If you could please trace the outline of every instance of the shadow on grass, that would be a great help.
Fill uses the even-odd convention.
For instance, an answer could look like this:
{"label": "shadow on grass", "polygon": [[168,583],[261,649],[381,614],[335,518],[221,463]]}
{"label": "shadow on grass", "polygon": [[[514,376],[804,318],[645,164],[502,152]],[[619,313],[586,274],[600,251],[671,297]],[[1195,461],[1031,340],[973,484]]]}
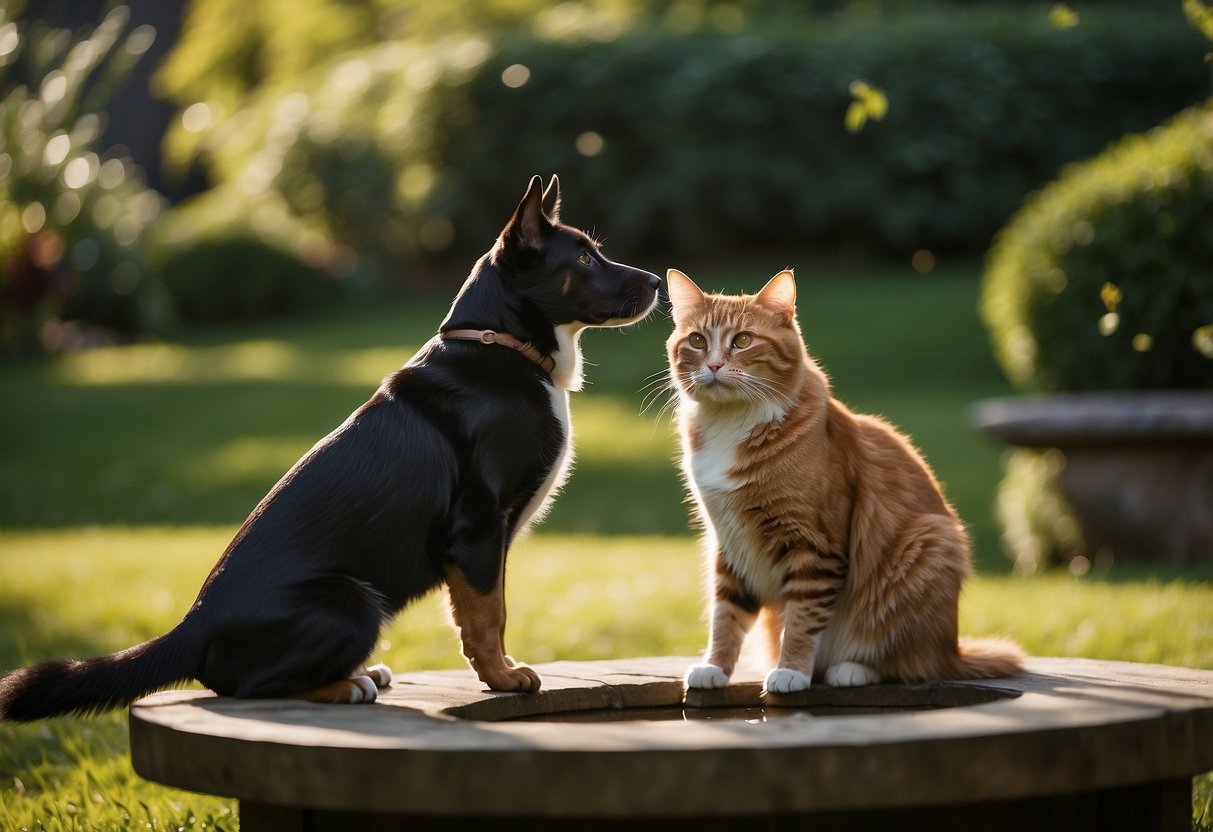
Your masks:
{"label": "shadow on grass", "polygon": [[110,523],[239,523],[292,463],[369,396],[342,386],[275,383],[182,384],[169,387],[137,385],[31,390],[31,400],[0,410],[0,430],[14,446],[0,461],[0,525],[9,528],[51,528]]}

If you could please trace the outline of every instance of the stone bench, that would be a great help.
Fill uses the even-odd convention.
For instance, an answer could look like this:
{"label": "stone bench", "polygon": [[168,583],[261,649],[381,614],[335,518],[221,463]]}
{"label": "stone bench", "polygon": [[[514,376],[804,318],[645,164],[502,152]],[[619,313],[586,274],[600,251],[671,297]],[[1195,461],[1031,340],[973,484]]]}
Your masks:
{"label": "stone bench", "polygon": [[200,691],[167,692],[145,698],[130,708],[131,751],[135,770],[147,779],[186,789],[239,798],[243,832],[458,828],[471,820],[494,829],[771,829],[1026,830],[1190,830],[1192,776],[1213,768],[1213,672],[1160,666],[1070,659],[1030,659],[1027,674],[1013,679],[840,689],[823,687],[762,702],[758,671],[740,671],[738,683],[723,691],[692,693],[685,704],[680,679],[691,657],[540,664],[545,686],[537,695],[488,693],[469,671],[403,673],[371,706],[326,706],[283,700],[233,700]]}

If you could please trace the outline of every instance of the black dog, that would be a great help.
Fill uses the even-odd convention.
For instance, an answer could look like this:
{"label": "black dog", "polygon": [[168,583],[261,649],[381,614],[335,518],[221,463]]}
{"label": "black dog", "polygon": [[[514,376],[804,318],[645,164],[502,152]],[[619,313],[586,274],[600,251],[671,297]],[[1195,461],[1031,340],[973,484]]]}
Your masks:
{"label": "black dog", "polygon": [[322,702],[370,702],[391,677],[386,667],[364,668],[382,626],[409,602],[445,583],[465,654],[481,680],[494,690],[538,691],[540,679],[531,668],[514,663],[504,652],[504,560],[517,533],[540,516],[567,473],[570,461],[568,391],[581,385],[579,334],[587,326],[620,326],[643,318],[655,305],[659,279],[651,273],[609,261],[590,237],[559,222],[559,183],[554,176],[545,192],[537,175],[492,249],[476,263],[437,334],[339,427],[303,456],[251,513],[205,582],[193,607],[170,633],[109,656],[19,668],[0,681],[0,720],[30,720],[71,712],[92,712],[122,706],[153,690],[193,678],[220,694],[242,697],[292,696]]}

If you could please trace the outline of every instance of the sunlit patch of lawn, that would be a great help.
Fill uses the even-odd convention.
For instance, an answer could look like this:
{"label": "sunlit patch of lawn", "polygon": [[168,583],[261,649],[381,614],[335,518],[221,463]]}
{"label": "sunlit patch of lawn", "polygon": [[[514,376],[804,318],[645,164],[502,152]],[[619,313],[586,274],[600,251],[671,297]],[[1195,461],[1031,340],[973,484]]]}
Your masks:
{"label": "sunlit patch of lawn", "polygon": [[[0,669],[47,658],[88,655],[122,648],[169,629],[180,618],[235,528],[225,527],[105,527],[0,533]],[[508,566],[508,647],[517,658],[530,662],[699,653],[706,641],[702,568],[698,544],[692,537],[610,537],[536,533],[513,548]],[[1142,580],[1121,583],[1057,575],[1031,578],[979,576],[970,582],[961,604],[962,632],[971,635],[1002,635],[1016,639],[1032,653],[1155,662],[1213,668],[1213,585],[1204,582]],[[39,820],[52,829],[141,825],[155,818],[160,828],[233,829],[233,801],[187,793],[142,782],[130,768],[124,716],[112,714],[100,717],[56,719],[43,724],[0,727],[0,829],[35,828]],[[466,668],[439,593],[414,604],[383,631],[378,657],[399,672],[435,668]]]}
{"label": "sunlit patch of lawn", "polygon": [[[445,298],[304,318],[207,330],[178,343],[108,348],[40,363],[0,367],[0,437],[0,670],[43,659],[93,655],[125,647],[165,631],[179,619],[238,525],[294,460],[345,418],[439,326]],[[965,409],[978,397],[1006,394],[976,316],[976,267],[967,266],[926,277],[891,269],[843,275],[800,270],[800,318],[811,349],[830,372],[837,395],[856,409],[890,417],[924,451],[973,534],[979,572],[961,601],[962,632],[1015,638],[1030,652],[1213,667],[1213,585],[1207,570],[1118,570],[1109,576],[1009,578],[991,513],[1001,450],[970,430]],[[509,650],[523,661],[695,654],[706,643],[702,571],[675,462],[676,440],[660,402],[641,412],[648,386],[664,369],[669,320],[658,314],[635,328],[585,334],[588,388],[572,397],[579,461],[571,480],[538,533],[516,545],[508,563]],[[234,829],[233,802],[162,788],[139,780],[130,769],[122,714],[0,728],[0,830],[132,827]],[[465,667],[439,594],[414,604],[383,632],[379,655],[397,670]],[[687,268],[707,287],[754,291],[786,261],[767,269]],[[1213,779],[1205,777],[1200,795],[1213,795]]]}

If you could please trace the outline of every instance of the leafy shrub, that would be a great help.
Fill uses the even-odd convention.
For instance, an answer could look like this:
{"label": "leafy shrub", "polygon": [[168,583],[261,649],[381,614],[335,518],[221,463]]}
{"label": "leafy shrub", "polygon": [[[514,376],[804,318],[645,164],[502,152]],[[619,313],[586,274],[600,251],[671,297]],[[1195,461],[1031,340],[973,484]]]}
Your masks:
{"label": "leafy shrub", "polygon": [[[1121,133],[1146,128],[1207,93],[1202,42],[1175,8],[1171,14],[1118,10],[1087,14],[1077,28],[1058,32],[1045,17],[1004,10],[954,9],[858,23],[844,19],[811,27],[752,28],[735,35],[704,30],[675,37],[660,29],[605,43],[527,39],[506,43],[464,86],[440,88],[438,186],[432,208],[460,217],[459,230],[481,237],[491,224],[481,207],[500,203],[514,185],[501,171],[558,170],[577,199],[570,204],[582,218],[609,221],[612,235],[652,250],[781,245],[849,246],[879,252],[925,247],[982,250],[1027,193],[1054,176],[1065,162],[1090,155]],[[843,128],[850,84],[859,77],[886,91],[890,106],[885,119],[852,136]],[[502,74],[512,65],[526,66],[530,78],[515,90],[502,85]],[[577,141],[588,133],[602,137],[598,155],[586,156]]]}
{"label": "leafy shrub", "polygon": [[1203,106],[1190,108],[1156,130],[1124,138],[1092,160],[1069,167],[1061,177],[1033,196],[1002,232],[988,259],[981,310],[993,337],[996,353],[1011,381],[1023,387],[1040,390],[1213,387],[1213,100]]}
{"label": "leafy shrub", "polygon": [[1068,563],[1074,555],[1084,552],[1081,532],[1069,506],[1057,483],[1058,475],[1065,463],[1064,455],[1055,449],[1016,448],[1005,455],[1004,476],[999,486],[995,502],[996,514],[1001,527],[1003,548],[1013,561],[1015,570],[1022,574],[1033,574],[1049,566]]}
{"label": "leafy shrub", "polygon": [[[956,9],[858,21],[845,15],[814,23],[753,24],[743,29],[647,27],[612,38],[521,35],[494,44],[474,36],[391,42],[349,53],[294,80],[270,85],[239,113],[203,132],[204,154],[219,185],[256,202],[275,201],[333,246],[357,252],[353,282],[399,282],[401,260],[450,252],[481,252],[500,227],[503,212],[529,174],[558,172],[571,196],[569,220],[589,226],[600,220],[632,253],[815,245],[885,252],[924,247],[981,250],[1026,194],[1056,173],[1065,162],[1090,154],[1124,131],[1143,129],[1206,93],[1201,40],[1176,7],[1171,12],[1092,9],[1073,30],[1054,30],[1045,16],[998,9]],[[850,84],[859,77],[888,92],[889,114],[854,135],[844,129]]]}
{"label": "leafy shrub", "polygon": [[[182,252],[195,244],[191,237],[208,244],[221,227],[239,228],[247,239],[262,238],[282,252],[293,248],[302,262],[358,288],[404,282],[402,264],[422,254],[447,248],[452,240],[449,226],[422,211],[420,201],[433,182],[433,111],[437,100],[427,93],[445,76],[465,74],[489,53],[489,45],[475,38],[455,40],[427,48],[404,44],[390,44],[351,54],[304,77],[291,92],[268,91],[208,133],[207,158],[218,187],[176,209],[194,218],[177,225],[172,245]],[[478,241],[482,250],[496,233],[519,194],[512,194],[496,205],[496,226],[487,238]],[[302,246],[287,239],[283,228],[305,235]],[[509,178],[515,189],[525,183],[526,174]],[[241,217],[234,225],[226,218]]]}
{"label": "leafy shrub", "polygon": [[186,321],[204,322],[273,317],[317,306],[336,297],[335,280],[324,267],[331,250],[317,235],[300,226],[272,204],[250,208],[242,201],[232,201],[223,190],[203,195],[186,206],[169,212],[156,230],[149,247],[149,256],[174,299],[177,314]]}
{"label": "leafy shrub", "polygon": [[122,157],[101,155],[94,149],[104,124],[98,114],[114,84],[123,77],[149,43],[149,33],[138,30],[123,38],[127,18],[125,7],[116,7],[92,33],[73,42],[67,33],[34,28],[32,32],[8,17],[7,6],[0,9],[0,87],[4,89],[0,110],[0,352],[26,352],[62,346],[63,330],[58,321],[82,321],[126,333],[161,329],[170,318],[170,305],[161,284],[146,266],[140,251],[144,234],[162,210],[161,196],[143,186],[139,171]]}
{"label": "leafy shrub", "polygon": [[[180,42],[158,74],[159,89],[184,105],[203,101],[226,115],[239,109],[244,98],[264,87],[289,88],[293,79],[335,56],[397,40],[432,41],[459,34],[484,37],[503,31],[524,31],[547,36],[581,33],[591,40],[610,39],[655,26],[676,29],[707,28],[730,33],[764,24],[800,23],[834,13],[867,18],[922,11],[922,0],[660,0],[577,0],[558,4],[543,0],[258,0],[192,0],[186,7]],[[1175,14],[1181,0],[1120,0],[1118,4]],[[1044,15],[1048,5],[1037,0],[1002,0],[1001,4],[1025,13]],[[185,152],[194,144],[186,131],[176,131],[171,141],[177,153]],[[968,7],[974,0],[933,0],[936,7]],[[1091,11],[1083,7],[1079,21],[1084,26]]]}

